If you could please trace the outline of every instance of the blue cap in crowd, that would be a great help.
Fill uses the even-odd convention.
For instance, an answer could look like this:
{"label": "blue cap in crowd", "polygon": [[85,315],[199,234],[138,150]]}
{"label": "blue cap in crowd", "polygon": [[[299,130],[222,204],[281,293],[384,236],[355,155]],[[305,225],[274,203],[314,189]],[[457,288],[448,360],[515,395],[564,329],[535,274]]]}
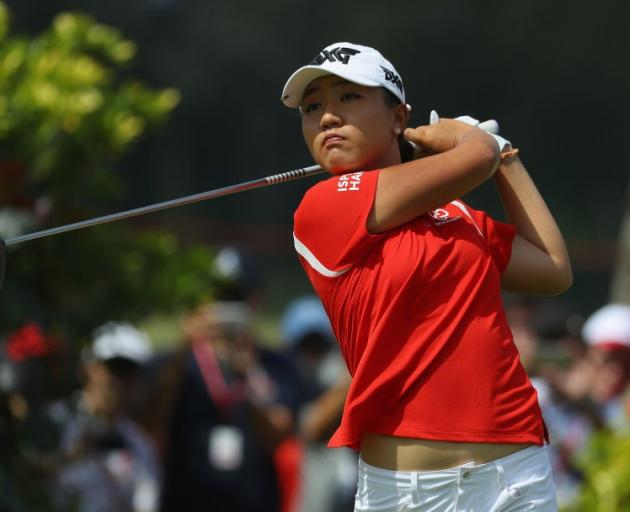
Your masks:
{"label": "blue cap in crowd", "polygon": [[287,346],[294,346],[304,339],[308,334],[317,334],[332,344],[336,341],[329,319],[320,301],[316,296],[308,295],[294,300],[289,304],[282,315],[280,327],[283,341]]}

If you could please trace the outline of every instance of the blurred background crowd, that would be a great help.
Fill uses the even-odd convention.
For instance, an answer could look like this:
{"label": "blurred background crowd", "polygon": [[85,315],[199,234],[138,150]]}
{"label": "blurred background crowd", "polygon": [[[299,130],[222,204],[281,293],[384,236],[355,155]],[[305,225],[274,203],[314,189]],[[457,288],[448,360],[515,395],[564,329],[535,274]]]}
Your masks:
{"label": "blurred background crowd", "polygon": [[[13,236],[310,165],[296,115],[280,106],[279,95],[287,74],[334,40],[374,45],[390,58],[404,77],[415,124],[426,123],[431,107],[447,117],[463,114],[499,120],[503,134],[514,142],[558,220],[569,246],[575,273],[575,286],[560,298],[505,296],[506,309],[523,362],[535,384],[551,438],[554,473],[560,503],[565,511],[630,511],[630,217],[626,142],[630,78],[627,65],[629,4],[613,0],[593,5],[587,2],[407,2],[394,6],[373,0],[329,6],[310,0],[266,2],[188,0],[0,0],[0,237]],[[320,303],[313,296],[292,249],[292,213],[311,179],[9,247],[5,282],[0,294],[0,512],[152,512],[178,510],[332,512],[352,510],[357,454],[325,447],[338,422],[349,378]],[[465,199],[501,219],[501,209],[491,185],[485,185]]]}
{"label": "blurred background crowd", "polygon": [[150,511],[213,510],[248,511],[353,510],[356,456],[351,451],[326,449],[326,442],[338,423],[350,379],[320,301],[310,294],[291,300],[280,318],[276,343],[262,342],[254,319],[260,307],[262,276],[258,262],[237,247],[224,247],[212,261],[214,299],[198,303],[182,314],[177,337],[168,349],[154,350],[148,333],[126,321],[109,321],[95,329],[86,345],[77,353],[71,341],[46,334],[38,323],[29,322],[7,336],[0,364],[1,416],[0,511],[58,510],[63,511]]}
{"label": "blurred background crowd", "polygon": [[[191,510],[307,512],[351,512],[356,482],[356,453],[348,449],[328,449],[325,444],[338,423],[350,379],[320,300],[308,294],[291,299],[281,313],[271,341],[258,320],[266,283],[262,265],[245,250],[229,245],[218,250],[211,262],[213,299],[198,302],[180,315],[176,337],[168,347],[156,348],[147,331],[126,321],[107,321],[94,330],[84,344],[48,331],[33,320],[5,336],[0,364],[0,511],[91,511],[150,512]],[[506,310],[523,363],[535,384],[552,441],[552,460],[559,501],[565,510],[624,510],[629,498],[628,475],[630,445],[630,305],[608,303],[584,318],[564,301],[505,296]]]}

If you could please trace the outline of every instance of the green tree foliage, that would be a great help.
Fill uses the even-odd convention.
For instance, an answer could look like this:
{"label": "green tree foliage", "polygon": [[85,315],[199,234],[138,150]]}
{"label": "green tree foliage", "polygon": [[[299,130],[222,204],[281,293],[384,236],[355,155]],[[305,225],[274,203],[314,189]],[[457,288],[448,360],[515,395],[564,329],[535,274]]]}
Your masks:
{"label": "green tree foliage", "polygon": [[569,508],[564,512],[619,512],[630,511],[630,436],[627,431],[623,433],[606,431],[601,431],[593,436],[590,442],[590,446],[579,464],[584,472],[585,481],[580,498],[576,506]]}
{"label": "green tree foliage", "polygon": [[[6,238],[33,230],[72,222],[111,211],[124,192],[122,181],[115,171],[115,165],[143,135],[163,124],[179,101],[179,93],[173,89],[154,90],[127,76],[137,48],[115,29],[96,22],[87,15],[63,13],[55,17],[50,27],[35,37],[11,35],[7,7],[0,1],[0,234]],[[209,250],[202,247],[182,247],[172,234],[135,232],[125,223],[106,226],[10,247],[8,252],[7,275],[0,312],[1,330],[5,332],[28,319],[37,319],[70,333],[79,333],[111,318],[138,319],[152,312],[170,310],[198,300],[209,293]]]}

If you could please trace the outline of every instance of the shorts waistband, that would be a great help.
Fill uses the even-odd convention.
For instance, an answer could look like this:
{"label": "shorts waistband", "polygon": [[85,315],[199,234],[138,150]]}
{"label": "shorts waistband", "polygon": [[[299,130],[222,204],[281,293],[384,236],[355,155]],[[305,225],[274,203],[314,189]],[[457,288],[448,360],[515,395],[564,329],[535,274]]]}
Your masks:
{"label": "shorts waistband", "polygon": [[493,471],[500,467],[525,463],[531,458],[546,453],[547,446],[533,445],[498,459],[489,462],[478,464],[472,461],[453,467],[439,470],[419,471],[402,471],[390,470],[371,465],[367,463],[359,456],[359,469],[362,469],[372,475],[402,481],[409,481],[409,474],[416,474],[419,478],[435,476],[459,476],[462,472],[473,473],[477,473],[487,471]]}
{"label": "shorts waistband", "polygon": [[379,510],[400,510],[401,500],[412,505],[413,510],[500,510],[514,509],[525,510],[533,503],[530,491],[536,495],[535,502],[542,504],[536,510],[557,512],[547,446],[534,445],[504,457],[482,464],[471,462],[443,470],[410,472],[388,470],[367,464],[363,459],[359,458],[358,486],[354,510],[361,511],[373,510],[372,505],[378,504]]}

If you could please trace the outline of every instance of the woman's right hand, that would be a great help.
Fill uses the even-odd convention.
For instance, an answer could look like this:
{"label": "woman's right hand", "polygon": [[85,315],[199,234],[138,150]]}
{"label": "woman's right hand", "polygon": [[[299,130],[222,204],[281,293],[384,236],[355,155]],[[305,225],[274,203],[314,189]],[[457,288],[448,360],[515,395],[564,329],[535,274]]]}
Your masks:
{"label": "woman's right hand", "polygon": [[[441,119],[428,125],[406,130],[404,136],[420,147],[414,160],[382,169],[379,176],[375,199],[367,223],[367,230],[372,233],[380,233],[399,226],[429,211],[460,197],[478,186],[492,176],[499,163],[498,144],[492,137],[479,128],[461,121],[450,119]],[[420,150],[425,151],[429,155],[419,155]]]}
{"label": "woman's right hand", "polygon": [[428,125],[422,125],[415,128],[407,128],[404,133],[404,137],[418,146],[415,157],[417,158],[434,154],[442,153],[451,150],[460,143],[464,136],[473,131],[484,132],[480,129],[463,122],[452,119],[444,118],[440,118],[438,122]]}

